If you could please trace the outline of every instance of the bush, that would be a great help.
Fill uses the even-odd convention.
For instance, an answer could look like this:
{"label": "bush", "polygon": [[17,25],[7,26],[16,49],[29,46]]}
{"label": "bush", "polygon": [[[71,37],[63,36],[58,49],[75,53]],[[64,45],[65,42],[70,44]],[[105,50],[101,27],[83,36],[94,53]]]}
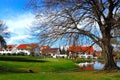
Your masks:
{"label": "bush", "polygon": [[27,53],[21,52],[20,51],[17,55],[23,56],[27,55]]}
{"label": "bush", "polygon": [[10,56],[12,54],[8,53],[6,54]]}
{"label": "bush", "polygon": [[74,60],[75,63],[82,63],[87,62],[91,62],[91,59],[77,59],[79,60]]}
{"label": "bush", "polygon": [[7,54],[3,53],[3,56]]}
{"label": "bush", "polygon": [[14,56],[17,54],[15,53],[11,54]]}

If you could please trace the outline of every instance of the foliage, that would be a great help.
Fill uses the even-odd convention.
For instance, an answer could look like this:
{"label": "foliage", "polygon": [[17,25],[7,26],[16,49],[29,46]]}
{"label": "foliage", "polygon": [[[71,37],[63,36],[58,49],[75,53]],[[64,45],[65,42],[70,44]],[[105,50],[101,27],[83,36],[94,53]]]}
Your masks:
{"label": "foliage", "polygon": [[73,60],[74,63],[79,63],[90,62],[93,60],[89,59],[76,59],[78,60]]}
{"label": "foliage", "polygon": [[22,56],[28,55],[26,54],[28,53],[20,52],[18,53],[17,54],[17,55]]}

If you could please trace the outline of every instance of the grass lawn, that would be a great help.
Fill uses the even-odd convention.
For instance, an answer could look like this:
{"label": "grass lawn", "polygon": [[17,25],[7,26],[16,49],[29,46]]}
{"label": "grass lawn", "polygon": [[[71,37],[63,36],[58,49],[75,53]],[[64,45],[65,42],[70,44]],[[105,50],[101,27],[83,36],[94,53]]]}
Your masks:
{"label": "grass lawn", "polygon": [[[65,59],[57,59],[47,58],[43,59],[39,57],[22,56],[0,56],[0,80],[120,80],[120,73],[118,72],[109,73],[101,71],[88,71],[74,72],[70,71],[69,73],[69,70],[74,70],[72,69],[78,68],[73,62],[73,61]],[[28,70],[32,70],[36,73],[25,72]]]}
{"label": "grass lawn", "polygon": [[72,70],[76,68],[77,68],[79,67],[75,65],[71,60],[63,59],[58,59],[48,58],[44,58],[44,59],[39,57],[23,56],[0,56],[0,67],[3,71],[4,72],[25,72],[23,71],[28,72],[26,71],[31,70],[35,72],[50,72],[61,71]]}
{"label": "grass lawn", "polygon": [[61,73],[49,72],[35,73],[8,73],[0,74],[0,80],[120,80],[120,73],[116,72],[118,73],[109,73],[103,72],[89,71],[85,71],[83,72],[71,72]]}

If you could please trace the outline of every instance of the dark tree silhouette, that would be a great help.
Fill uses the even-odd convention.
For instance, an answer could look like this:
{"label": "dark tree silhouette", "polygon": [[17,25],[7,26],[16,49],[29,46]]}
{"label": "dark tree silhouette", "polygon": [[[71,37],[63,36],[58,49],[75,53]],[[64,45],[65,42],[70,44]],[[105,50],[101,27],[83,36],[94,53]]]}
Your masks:
{"label": "dark tree silhouette", "polygon": [[2,36],[0,34],[0,41],[1,47],[2,47],[6,49],[7,48],[6,43],[6,42]]}
{"label": "dark tree silhouette", "polygon": [[4,38],[2,37],[7,37],[8,39],[9,35],[9,32],[5,32],[5,30],[8,28],[2,23],[4,22],[0,21],[0,46],[4,48],[5,50],[7,47],[6,42]]}
{"label": "dark tree silhouette", "polygon": [[116,64],[113,58],[113,47],[111,41],[114,38],[119,38],[120,22],[120,16],[116,16],[120,14],[120,0],[31,0],[30,5],[34,10],[36,14],[36,19],[39,25],[39,27],[37,27],[37,31],[39,29],[41,30],[39,34],[40,37],[42,42],[51,43],[49,42],[54,42],[57,40],[61,40],[60,43],[69,43],[78,44],[78,42],[84,40],[83,36],[84,37],[86,37],[91,40],[88,41],[89,43],[91,41],[95,43],[91,44],[91,45],[95,44],[99,45],[102,49],[102,50],[105,55],[105,61],[106,61],[104,70],[112,70],[119,69]]}

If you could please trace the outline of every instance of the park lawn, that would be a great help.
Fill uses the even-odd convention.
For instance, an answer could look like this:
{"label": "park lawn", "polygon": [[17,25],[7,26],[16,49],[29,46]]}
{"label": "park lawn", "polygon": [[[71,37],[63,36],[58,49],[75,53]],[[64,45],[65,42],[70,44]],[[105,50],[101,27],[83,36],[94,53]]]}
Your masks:
{"label": "park lawn", "polygon": [[78,68],[78,66],[74,64],[74,62],[70,60],[66,59],[61,59],[45,58],[36,57],[26,56],[0,56],[0,68],[4,70],[6,72],[25,72],[23,71],[27,72],[28,70],[32,70],[34,72],[50,72],[61,71],[72,70],[76,68]]}
{"label": "park lawn", "polygon": [[110,73],[98,71],[83,71],[81,72],[63,72],[65,73],[61,72],[63,73],[49,72],[34,73],[10,73],[0,74],[0,80],[120,80],[120,73],[118,72]]}
{"label": "park lawn", "polygon": [[[74,68],[75,69],[79,67],[74,64],[74,61],[66,59],[61,59],[45,58],[36,57],[26,56],[0,56],[0,80],[120,80],[120,73],[118,72],[112,72],[112,73],[101,71],[88,71],[74,72]],[[34,71],[32,72],[34,73],[30,72],[29,71],[30,70]],[[28,69],[28,72],[27,71]]]}

